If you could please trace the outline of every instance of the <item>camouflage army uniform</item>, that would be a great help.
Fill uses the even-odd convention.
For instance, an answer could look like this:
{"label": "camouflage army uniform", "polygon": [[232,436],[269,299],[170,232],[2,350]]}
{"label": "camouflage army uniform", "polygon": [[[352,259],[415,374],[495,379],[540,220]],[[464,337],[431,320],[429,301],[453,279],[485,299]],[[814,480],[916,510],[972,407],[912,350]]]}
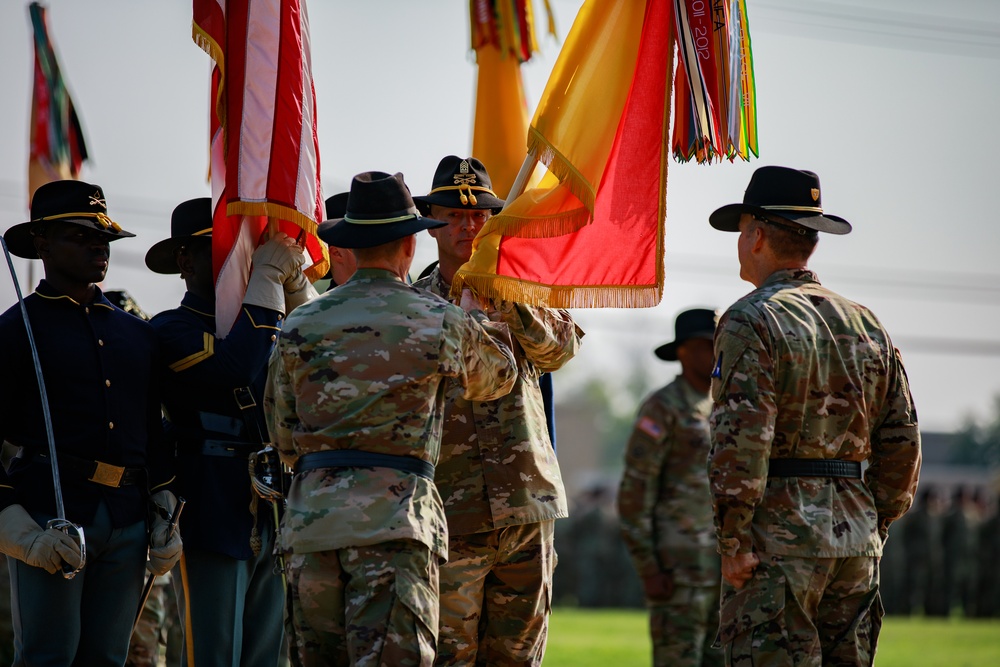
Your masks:
{"label": "camouflage army uniform", "polygon": [[[566,311],[535,308],[505,302],[489,316],[506,323],[513,335],[520,375],[511,394],[493,402],[469,401],[456,383],[448,383],[441,456],[434,479],[444,502],[450,537],[448,562],[441,569],[441,614],[437,664],[540,664],[544,650],[551,599],[551,582],[556,559],[553,543],[554,519],[567,516],[567,505],[559,467],[548,434],[538,378],[540,373],[555,371],[576,354],[582,334]],[[450,288],[437,269],[415,284],[447,299]]]}
{"label": "camouflage army uniform", "polygon": [[710,445],[708,421],[711,405],[708,395],[699,393],[682,377],[654,393],[642,406],[626,450],[625,470],[617,497],[622,533],[640,577],[668,574],[673,582],[673,594],[667,599],[648,599],[654,666],[722,665],[723,653],[712,646],[718,633],[720,572],[713,528],[712,507],[706,467]]}
{"label": "camouflage army uniform", "polygon": [[[721,636],[730,664],[847,664],[871,664],[881,621],[876,565],[891,522],[903,514],[912,502],[921,462],[916,415],[902,363],[885,330],[870,311],[822,287],[811,270],[787,269],[774,272],[759,288],[734,304],[720,321],[715,340],[717,367],[713,374],[712,449],[709,467],[719,548],[724,557],[755,552],[762,562],[742,590],[724,585],[721,609]],[[864,479],[823,477],[767,477],[776,460],[788,458],[869,461]]]}
{"label": "camouflage army uniform", "polygon": [[[445,378],[454,378],[470,400],[491,400],[511,390],[517,371],[511,351],[499,341],[507,333],[502,325],[490,324],[482,311],[470,316],[456,306],[409,286],[386,270],[360,268],[347,283],[298,308],[288,317],[272,363],[265,408],[269,429],[283,460],[292,467],[304,453],[341,449],[416,458],[434,465],[439,455]],[[307,471],[294,476],[282,525],[281,546],[289,556],[288,576],[297,651],[304,664],[429,665],[433,659],[437,629],[438,558],[447,557],[447,527],[440,497],[432,479],[388,467],[339,467]]]}

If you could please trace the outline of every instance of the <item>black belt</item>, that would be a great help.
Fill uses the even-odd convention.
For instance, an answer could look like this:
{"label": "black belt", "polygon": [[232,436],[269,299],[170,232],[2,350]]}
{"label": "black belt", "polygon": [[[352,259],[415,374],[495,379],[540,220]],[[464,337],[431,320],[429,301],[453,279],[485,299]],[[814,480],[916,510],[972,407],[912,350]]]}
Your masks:
{"label": "black belt", "polygon": [[[83,480],[114,488],[126,486],[146,484],[146,469],[129,467],[117,466],[100,461],[86,459],[63,453],[57,453],[60,473],[79,480]],[[38,458],[48,462],[49,455],[38,453]]]}
{"label": "black belt", "polygon": [[829,459],[792,459],[773,459],[769,461],[768,477],[818,477],[862,479],[861,462],[856,461]]}
{"label": "black belt", "polygon": [[200,451],[201,455],[221,457],[247,458],[251,454],[261,449],[263,445],[252,443],[226,441],[220,440],[208,439],[202,441]]}
{"label": "black belt", "polygon": [[295,465],[294,472],[298,474],[318,469],[348,467],[379,467],[390,468],[418,475],[427,479],[433,481],[435,468],[433,464],[414,457],[373,453],[357,450],[342,449],[311,452],[300,456]]}

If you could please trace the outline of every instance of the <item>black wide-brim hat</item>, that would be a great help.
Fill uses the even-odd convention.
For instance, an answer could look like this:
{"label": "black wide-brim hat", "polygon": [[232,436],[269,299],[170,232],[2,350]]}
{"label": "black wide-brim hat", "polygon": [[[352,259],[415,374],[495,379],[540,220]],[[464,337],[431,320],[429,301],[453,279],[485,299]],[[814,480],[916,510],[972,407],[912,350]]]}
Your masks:
{"label": "black wide-brim hat", "polygon": [[427,195],[414,198],[423,213],[428,214],[430,205],[435,205],[452,208],[489,209],[498,214],[505,204],[492,189],[491,179],[483,163],[475,157],[461,158],[450,154],[440,161],[433,178],[431,191]]}
{"label": "black wide-brim hat", "polygon": [[349,192],[342,192],[325,199],[325,205],[326,219],[318,225],[317,232],[317,236],[329,245],[335,245],[326,239],[326,235],[328,231],[338,220],[343,218],[346,214],[347,208],[347,203],[349,196]]}
{"label": "black wide-brim hat", "polygon": [[657,347],[654,352],[658,358],[668,361],[677,361],[677,347],[687,340],[696,338],[713,339],[718,319],[716,311],[708,309],[690,309],[679,314],[675,321],[675,340]]}
{"label": "black wide-brim hat", "polygon": [[755,171],[745,192],[743,203],[723,206],[712,213],[709,220],[713,227],[722,231],[738,232],[741,214],[748,213],[762,217],[777,217],[813,230],[838,235],[848,234],[852,229],[851,224],[842,218],[824,213],[822,206],[819,177],[814,172],[777,166],[764,166]]}
{"label": "black wide-brim hat", "polygon": [[203,197],[183,202],[174,209],[171,218],[171,234],[169,238],[160,241],[150,247],[145,256],[146,266],[152,271],[162,274],[180,274],[180,269],[176,261],[176,253],[178,249],[196,239],[211,240],[213,220],[211,198]]}
{"label": "black wide-brim hat", "polygon": [[425,230],[444,227],[447,223],[420,215],[401,173],[391,175],[384,172],[372,171],[358,174],[353,178],[344,215],[341,219],[332,220],[333,224],[321,231],[320,238],[330,245],[350,249],[376,247]]}
{"label": "black wide-brim hat", "polygon": [[36,190],[32,198],[30,209],[31,220],[11,226],[4,234],[4,240],[10,252],[19,257],[29,259],[38,259],[33,240],[33,231],[42,226],[57,222],[69,223],[93,229],[108,237],[109,241],[136,236],[126,231],[107,215],[107,206],[102,187],[78,180],[60,180],[44,184]]}

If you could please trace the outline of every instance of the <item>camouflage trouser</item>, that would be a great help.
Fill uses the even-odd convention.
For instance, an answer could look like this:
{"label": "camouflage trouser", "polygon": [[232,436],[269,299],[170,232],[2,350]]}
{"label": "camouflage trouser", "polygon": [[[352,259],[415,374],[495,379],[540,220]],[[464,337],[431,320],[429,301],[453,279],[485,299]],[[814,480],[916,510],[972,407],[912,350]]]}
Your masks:
{"label": "camouflage trouser", "polygon": [[872,665],[883,611],[878,596],[878,578],[875,557],[821,558],[804,558],[757,553],[761,562],[750,581],[739,591],[723,583],[720,632],[728,664],[737,667],[756,665]]}
{"label": "camouflage trouser", "polygon": [[183,643],[183,636],[179,619],[176,597],[172,583],[171,573],[156,578],[148,599],[131,637],[126,667],[156,667],[159,663],[160,644],[166,644],[166,667],[178,667],[181,661],[180,651]]}
{"label": "camouflage trouser", "polygon": [[676,585],[669,601],[649,601],[650,627],[653,649],[653,664],[657,667],[721,667],[724,663],[724,653],[719,649],[713,647],[719,628],[719,588]]}
{"label": "camouflage trouser", "polygon": [[494,667],[509,665],[540,665],[544,652],[551,599],[551,587],[556,558],[553,543],[554,521],[508,527],[488,532],[450,537],[449,560],[441,569],[441,605],[437,665],[487,665]]}
{"label": "camouflage trouser", "polygon": [[373,545],[313,553],[287,555],[286,562],[294,635],[292,646],[304,666],[344,665],[401,667],[433,665],[438,617],[438,559],[424,544],[411,540],[396,540]]}
{"label": "camouflage trouser", "polygon": [[159,646],[161,633],[166,621],[165,602],[165,590],[170,587],[169,575],[155,581],[130,639],[126,667],[155,667],[158,663]]}

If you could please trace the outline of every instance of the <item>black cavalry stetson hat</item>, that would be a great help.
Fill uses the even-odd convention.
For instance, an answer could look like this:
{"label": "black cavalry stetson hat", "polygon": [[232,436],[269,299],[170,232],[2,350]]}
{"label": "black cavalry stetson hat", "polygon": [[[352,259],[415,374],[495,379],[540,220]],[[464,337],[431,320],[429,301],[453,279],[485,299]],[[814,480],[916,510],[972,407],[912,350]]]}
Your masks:
{"label": "black cavalry stetson hat", "polygon": [[36,190],[32,198],[30,209],[31,220],[11,227],[4,233],[4,239],[11,253],[25,259],[38,259],[32,238],[37,227],[57,222],[66,222],[93,229],[107,236],[109,241],[136,236],[135,234],[125,231],[107,215],[107,206],[103,190],[99,186],[76,180],[60,180],[44,184]]}
{"label": "black cavalry stetson hat", "polygon": [[332,228],[336,221],[344,217],[347,209],[348,192],[342,192],[325,199],[325,205],[326,219],[318,225],[317,236],[329,245],[331,245],[325,236],[329,229]]}
{"label": "black cavalry stetson hat", "polygon": [[448,223],[421,216],[400,173],[392,175],[384,172],[372,171],[358,174],[353,178],[343,218],[333,220],[334,224],[324,231],[321,238],[330,245],[347,249],[375,247],[427,229],[442,227]]}
{"label": "black cavalry stetson hat", "polygon": [[703,338],[711,340],[714,336],[718,318],[715,311],[707,309],[692,309],[681,312],[675,319],[675,340],[658,347],[654,352],[658,358],[668,361],[677,361],[677,349],[680,344],[687,340],[695,338]]}
{"label": "black cavalry stetson hat", "polygon": [[424,213],[428,213],[430,204],[452,208],[490,209],[497,214],[504,206],[504,200],[499,198],[493,190],[489,174],[481,161],[473,157],[465,158],[449,155],[440,161],[432,181],[432,189],[426,196],[413,197]]}
{"label": "black cavalry stetson hat", "polygon": [[171,233],[169,238],[160,241],[150,247],[145,256],[146,266],[152,271],[162,274],[179,274],[180,270],[176,262],[176,250],[196,238],[211,240],[213,220],[211,198],[203,197],[183,202],[174,208],[171,218]]}
{"label": "black cavalry stetson hat", "polygon": [[710,223],[714,228],[724,231],[739,232],[739,222],[741,214],[748,213],[763,217],[777,217],[816,231],[840,235],[849,233],[852,229],[851,224],[842,218],[823,213],[819,178],[814,172],[777,166],[764,166],[755,171],[746,190],[742,204],[732,204],[721,207],[710,215]]}

